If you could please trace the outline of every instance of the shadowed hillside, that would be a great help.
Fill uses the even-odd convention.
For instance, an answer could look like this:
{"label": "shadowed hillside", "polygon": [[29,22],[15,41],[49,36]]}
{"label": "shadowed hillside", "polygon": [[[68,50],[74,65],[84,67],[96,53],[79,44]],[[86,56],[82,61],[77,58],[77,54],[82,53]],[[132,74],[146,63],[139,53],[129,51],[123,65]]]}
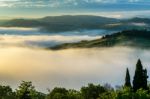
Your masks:
{"label": "shadowed hillside", "polygon": [[129,46],[134,47],[149,48],[150,46],[150,31],[144,30],[128,30],[124,31],[116,33],[109,35],[103,36],[102,38],[90,41],[83,41],[76,43],[66,43],[61,45],[55,46],[49,49],[60,49],[75,48],[86,48],[101,47],[106,47],[121,46]]}
{"label": "shadowed hillside", "polygon": [[48,16],[43,18],[35,19],[14,19],[10,20],[0,21],[0,26],[5,27],[35,27],[39,28],[43,31],[54,32],[59,32],[68,31],[81,30],[88,29],[86,30],[95,29],[101,29],[114,30],[139,29],[149,29],[150,23],[150,19],[146,18],[141,18],[123,19],[119,19],[103,17],[99,16],[81,15],[77,15],[73,16],[69,15],[64,15],[66,16]]}

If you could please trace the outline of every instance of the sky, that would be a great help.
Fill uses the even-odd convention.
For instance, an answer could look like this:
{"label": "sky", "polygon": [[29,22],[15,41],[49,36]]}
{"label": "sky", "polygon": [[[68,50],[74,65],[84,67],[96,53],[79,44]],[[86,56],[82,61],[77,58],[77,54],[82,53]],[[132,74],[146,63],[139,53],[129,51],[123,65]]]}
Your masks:
{"label": "sky", "polygon": [[118,18],[127,17],[139,16],[143,16],[146,14],[150,14],[150,0],[0,0],[0,18],[22,17],[42,17],[47,16],[66,15],[70,14],[69,15],[83,14],[90,15],[88,14],[103,16],[114,17]]}

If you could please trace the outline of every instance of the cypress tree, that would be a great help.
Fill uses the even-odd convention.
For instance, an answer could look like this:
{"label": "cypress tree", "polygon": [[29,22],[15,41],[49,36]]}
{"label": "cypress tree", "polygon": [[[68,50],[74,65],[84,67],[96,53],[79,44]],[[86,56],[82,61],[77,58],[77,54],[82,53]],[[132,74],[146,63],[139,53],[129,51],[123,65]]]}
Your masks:
{"label": "cypress tree", "polygon": [[136,91],[141,88],[146,89],[147,89],[147,78],[148,78],[147,74],[147,70],[145,70],[147,69],[143,70],[143,67],[140,59],[139,59],[136,65],[135,76],[134,74],[133,85],[133,90]]}
{"label": "cypress tree", "polygon": [[128,68],[127,67],[125,80],[125,85],[123,86],[127,87],[131,87],[130,76]]}
{"label": "cypress tree", "polygon": [[147,69],[144,69],[143,72],[143,89],[148,89],[147,84],[148,75],[147,74]]}

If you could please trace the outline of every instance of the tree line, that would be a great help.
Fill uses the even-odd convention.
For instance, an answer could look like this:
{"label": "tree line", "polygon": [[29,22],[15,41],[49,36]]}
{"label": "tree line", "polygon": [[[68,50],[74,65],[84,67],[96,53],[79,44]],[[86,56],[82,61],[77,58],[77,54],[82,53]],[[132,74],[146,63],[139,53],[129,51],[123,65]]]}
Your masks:
{"label": "tree line", "polygon": [[126,71],[125,82],[124,84],[125,85],[114,88],[109,84],[101,85],[89,84],[86,86],[81,87],[81,89],[79,90],[69,89],[58,87],[53,88],[55,89],[50,90],[49,89],[47,94],[40,92],[38,92],[32,84],[32,82],[30,82],[22,81],[18,88],[17,88],[14,92],[10,86],[4,86],[0,85],[0,99],[150,99],[150,87],[147,83],[148,76],[147,75],[147,70],[143,68],[143,66],[140,59],[137,62],[135,72],[133,79],[132,84],[131,83],[129,70],[128,67]]}

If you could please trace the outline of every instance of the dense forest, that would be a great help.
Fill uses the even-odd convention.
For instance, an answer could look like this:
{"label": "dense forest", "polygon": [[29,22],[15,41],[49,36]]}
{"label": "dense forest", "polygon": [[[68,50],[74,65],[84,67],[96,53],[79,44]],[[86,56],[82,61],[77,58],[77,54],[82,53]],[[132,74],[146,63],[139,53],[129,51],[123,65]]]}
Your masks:
{"label": "dense forest", "polygon": [[69,89],[57,87],[51,90],[49,89],[47,94],[40,92],[38,92],[32,84],[32,82],[29,82],[23,81],[15,91],[9,86],[4,86],[0,85],[0,99],[150,99],[150,86],[146,83],[148,83],[147,78],[148,80],[147,71],[143,66],[140,59],[137,61],[135,73],[133,79],[132,83],[131,85],[129,69],[127,68],[126,72],[125,81],[123,85],[115,88],[111,87],[111,85],[109,84],[101,85],[89,84],[86,86],[81,87],[81,89],[79,90]]}

